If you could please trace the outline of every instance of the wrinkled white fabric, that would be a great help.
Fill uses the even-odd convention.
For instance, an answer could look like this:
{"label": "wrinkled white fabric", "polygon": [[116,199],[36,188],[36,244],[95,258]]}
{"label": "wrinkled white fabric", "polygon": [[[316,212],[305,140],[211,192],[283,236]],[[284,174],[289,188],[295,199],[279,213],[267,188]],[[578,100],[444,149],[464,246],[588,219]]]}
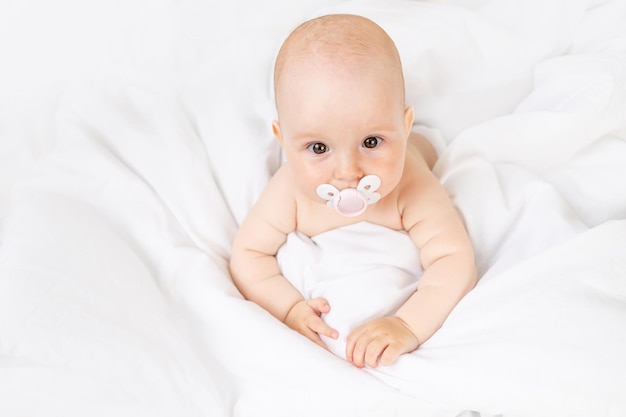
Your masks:
{"label": "wrinkled white fabric", "polygon": [[[0,288],[0,415],[233,416],[459,416],[625,416],[626,330],[624,243],[626,211],[626,2],[622,0],[498,0],[430,2],[410,0],[225,2],[140,0],[97,2],[35,0],[0,4]],[[378,21],[396,41],[406,70],[407,104],[415,107],[417,129],[435,142],[440,158],[435,170],[460,212],[475,248],[481,279],[477,287],[456,307],[442,328],[415,353],[403,356],[396,366],[363,371],[321,349],[240,296],[229,277],[227,265],[233,234],[282,158],[273,134],[272,62],[283,37],[302,20],[325,12],[357,12]],[[384,234],[377,246],[395,247],[397,236]],[[348,303],[333,303],[335,313]],[[344,240],[329,234],[323,240]]]}
{"label": "wrinkled white fabric", "polygon": [[303,295],[306,300],[321,297],[327,299],[331,308],[331,312],[322,315],[323,320],[331,327],[338,331],[339,337],[335,340],[322,335],[322,339],[334,354],[345,359],[346,338],[354,328],[374,318],[392,315],[415,291],[422,272],[419,256],[419,251],[406,232],[393,230],[363,221],[355,224],[320,234],[310,238],[298,232],[289,235],[286,242],[279,251],[277,258],[283,274]]}

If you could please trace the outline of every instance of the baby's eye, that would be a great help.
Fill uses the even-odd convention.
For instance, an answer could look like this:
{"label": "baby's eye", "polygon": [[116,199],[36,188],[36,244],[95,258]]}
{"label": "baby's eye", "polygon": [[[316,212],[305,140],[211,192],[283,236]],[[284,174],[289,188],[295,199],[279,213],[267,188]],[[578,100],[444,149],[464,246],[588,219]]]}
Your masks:
{"label": "baby's eye", "polygon": [[378,137],[372,136],[371,137],[367,137],[363,142],[363,147],[371,149],[377,147],[382,141],[382,139]]}
{"label": "baby's eye", "polygon": [[316,154],[322,154],[328,151],[328,147],[323,143],[319,142],[312,144],[308,146],[308,149],[312,152]]}

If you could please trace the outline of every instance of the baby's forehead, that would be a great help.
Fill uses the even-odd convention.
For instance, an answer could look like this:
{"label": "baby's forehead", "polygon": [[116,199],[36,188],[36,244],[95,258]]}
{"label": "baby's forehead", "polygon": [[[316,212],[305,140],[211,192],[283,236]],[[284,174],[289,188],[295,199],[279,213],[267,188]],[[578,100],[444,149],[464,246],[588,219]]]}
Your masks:
{"label": "baby's forehead", "polygon": [[343,72],[350,71],[363,66],[378,67],[387,71],[393,71],[401,68],[398,55],[393,42],[381,28],[373,22],[365,19],[358,19],[356,24],[350,19],[346,21],[340,18],[326,22],[324,18],[319,21],[309,22],[298,28],[286,41],[277,58],[275,72],[275,81],[279,80],[285,73],[292,73],[303,69],[311,71],[315,69],[328,68]]}
{"label": "baby's forehead", "polygon": [[298,27],[287,39],[282,49],[286,59],[300,54],[325,57],[337,55],[349,55],[366,56],[395,49],[395,46],[384,30],[371,20],[359,16],[349,15],[329,15],[306,22]]}
{"label": "baby's forehead", "polygon": [[335,48],[331,46],[326,46],[313,50],[304,50],[294,53],[286,59],[284,64],[283,75],[287,75],[300,74],[308,76],[328,74],[344,75],[348,75],[358,72],[364,68],[368,68],[371,70],[378,68],[382,71],[387,71],[389,67],[389,58],[383,55],[372,52],[355,51],[339,48]]}
{"label": "baby's forehead", "polygon": [[367,18],[353,15],[328,15],[304,23],[292,32],[283,44],[276,60],[274,78],[276,95],[279,96],[285,78],[297,79],[299,75],[311,76],[318,72],[337,71],[337,75],[358,72],[360,68],[367,68],[371,71],[383,72],[381,79],[390,77],[398,82],[404,88],[400,57],[393,41],[381,27]]}

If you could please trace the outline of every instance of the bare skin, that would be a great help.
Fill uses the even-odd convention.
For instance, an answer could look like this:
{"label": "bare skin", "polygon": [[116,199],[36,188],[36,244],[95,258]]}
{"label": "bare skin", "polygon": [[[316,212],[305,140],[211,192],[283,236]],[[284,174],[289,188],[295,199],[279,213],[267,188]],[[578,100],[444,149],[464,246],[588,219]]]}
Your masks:
{"label": "bare skin", "polygon": [[[324,18],[323,25],[338,25],[339,31],[331,32],[340,42],[319,42],[320,34],[314,34],[316,21],[311,28],[305,27],[288,39],[277,64],[276,92],[279,120],[273,121],[272,128],[284,151],[287,161],[276,173],[242,224],[234,240],[230,266],[235,284],[246,298],[258,304],[287,325],[324,348],[320,334],[336,339],[339,334],[321,319],[321,314],[329,312],[332,306],[323,298],[306,300],[281,274],[276,258],[277,251],[285,242],[288,234],[296,230],[310,236],[358,222],[370,222],[396,230],[406,230],[420,251],[420,259],[424,273],[418,284],[418,289],[393,316],[377,318],[355,329],[347,337],[346,358],[359,367],[393,364],[401,354],[413,351],[436,332],[459,301],[475,284],[477,279],[473,251],[465,229],[448,195],[431,170],[437,156],[427,139],[411,132],[413,109],[404,105],[404,88],[399,59],[388,36],[373,22],[360,17],[339,15]],[[345,217],[328,207],[315,191],[318,185],[328,183],[339,189],[355,187],[361,178],[371,173],[381,177],[381,199],[357,217]],[[332,50],[356,38],[369,47],[352,55]]]}

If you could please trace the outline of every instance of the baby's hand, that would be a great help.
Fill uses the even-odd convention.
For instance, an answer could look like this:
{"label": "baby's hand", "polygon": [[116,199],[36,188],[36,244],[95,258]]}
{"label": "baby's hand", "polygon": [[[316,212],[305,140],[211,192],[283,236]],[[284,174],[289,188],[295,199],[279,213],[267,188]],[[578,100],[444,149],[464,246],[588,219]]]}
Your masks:
{"label": "baby's hand", "polygon": [[347,339],[346,352],[346,359],[361,368],[367,365],[373,368],[379,364],[387,366],[393,364],[401,354],[410,352],[416,349],[419,345],[419,341],[410,329],[402,320],[397,317],[384,317],[378,318],[358,327],[351,332]]}
{"label": "baby's hand", "polygon": [[330,312],[330,306],[325,298],[316,298],[314,299],[300,301],[293,306],[285,318],[284,323],[291,328],[297,331],[325,349],[328,349],[324,342],[320,338],[320,334],[324,335],[333,339],[337,339],[338,335],[337,331],[326,324],[321,318],[321,314]]}

